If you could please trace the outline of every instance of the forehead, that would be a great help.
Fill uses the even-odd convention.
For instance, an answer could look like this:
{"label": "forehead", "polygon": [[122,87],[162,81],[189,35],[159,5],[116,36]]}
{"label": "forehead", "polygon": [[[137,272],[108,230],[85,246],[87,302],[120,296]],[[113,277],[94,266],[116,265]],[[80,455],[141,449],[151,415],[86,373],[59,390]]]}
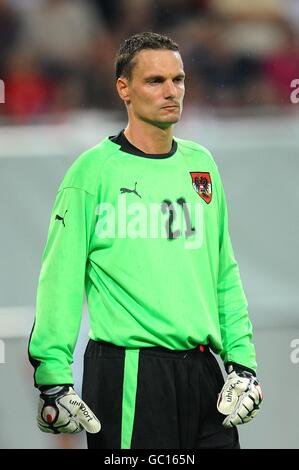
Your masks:
{"label": "forehead", "polygon": [[163,76],[176,74],[183,73],[183,63],[179,52],[161,49],[155,50],[150,49],[146,49],[141,51],[135,56],[134,61],[134,68],[133,75],[145,76],[149,74]]}

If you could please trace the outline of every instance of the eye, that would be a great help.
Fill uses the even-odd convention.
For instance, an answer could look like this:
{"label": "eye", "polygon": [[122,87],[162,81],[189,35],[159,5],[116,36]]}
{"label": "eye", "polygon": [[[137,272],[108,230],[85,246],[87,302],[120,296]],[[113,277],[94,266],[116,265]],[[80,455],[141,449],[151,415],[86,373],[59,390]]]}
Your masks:
{"label": "eye", "polygon": [[154,79],[150,79],[148,82],[148,83],[153,84],[162,83],[162,80],[159,78],[152,78]]}
{"label": "eye", "polygon": [[184,81],[184,77],[177,77],[173,80],[177,83],[183,83]]}

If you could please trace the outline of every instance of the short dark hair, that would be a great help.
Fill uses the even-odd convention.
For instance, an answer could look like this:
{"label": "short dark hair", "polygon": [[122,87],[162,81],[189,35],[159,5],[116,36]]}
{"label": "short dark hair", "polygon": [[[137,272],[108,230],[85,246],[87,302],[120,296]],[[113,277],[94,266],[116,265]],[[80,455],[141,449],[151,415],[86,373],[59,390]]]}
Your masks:
{"label": "short dark hair", "polygon": [[152,32],[143,32],[134,35],[126,39],[121,45],[115,60],[115,67],[116,79],[123,76],[129,79],[131,78],[132,70],[135,64],[133,60],[137,53],[145,49],[150,49],[157,50],[162,49],[174,51],[179,51],[178,45],[171,39],[168,36]]}

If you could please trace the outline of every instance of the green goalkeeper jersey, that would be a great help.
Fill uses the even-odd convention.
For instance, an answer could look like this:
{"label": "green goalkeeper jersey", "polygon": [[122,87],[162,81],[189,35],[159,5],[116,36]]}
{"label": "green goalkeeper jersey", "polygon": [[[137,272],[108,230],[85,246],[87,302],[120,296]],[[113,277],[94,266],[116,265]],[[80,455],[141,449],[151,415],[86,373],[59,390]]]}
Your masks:
{"label": "green goalkeeper jersey", "polygon": [[130,348],[158,346],[178,350],[191,349],[200,344],[209,344],[216,353],[220,354],[224,362],[231,361],[256,370],[255,351],[252,342],[252,326],[248,317],[247,305],[229,235],[227,207],[223,188],[217,167],[209,151],[203,147],[190,141],[175,139],[170,153],[162,155],[145,154],[131,145],[121,132],[117,138],[107,138],[81,155],[68,170],[59,188],[52,212],[47,242],[44,250],[37,292],[36,317],[29,345],[29,354],[35,369],[35,380],[37,385],[73,383],[71,364],[81,321],[85,290],[88,307],[91,338]]}

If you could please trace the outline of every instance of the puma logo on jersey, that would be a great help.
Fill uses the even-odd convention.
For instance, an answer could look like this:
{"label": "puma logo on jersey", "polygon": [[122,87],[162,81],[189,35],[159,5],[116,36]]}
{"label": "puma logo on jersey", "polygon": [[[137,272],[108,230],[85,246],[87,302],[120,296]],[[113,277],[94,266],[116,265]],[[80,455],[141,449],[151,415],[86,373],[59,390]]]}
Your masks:
{"label": "puma logo on jersey", "polygon": [[129,189],[124,187],[120,188],[120,190],[121,194],[128,193],[135,193],[138,197],[142,198],[141,197],[138,193],[136,189],[137,183],[136,181],[135,183],[135,189]]}
{"label": "puma logo on jersey", "polygon": [[65,224],[64,219],[67,212],[67,210],[66,210],[64,215],[62,218],[61,216],[57,214],[55,218],[55,220],[61,220],[63,224],[64,228],[65,226]]}

